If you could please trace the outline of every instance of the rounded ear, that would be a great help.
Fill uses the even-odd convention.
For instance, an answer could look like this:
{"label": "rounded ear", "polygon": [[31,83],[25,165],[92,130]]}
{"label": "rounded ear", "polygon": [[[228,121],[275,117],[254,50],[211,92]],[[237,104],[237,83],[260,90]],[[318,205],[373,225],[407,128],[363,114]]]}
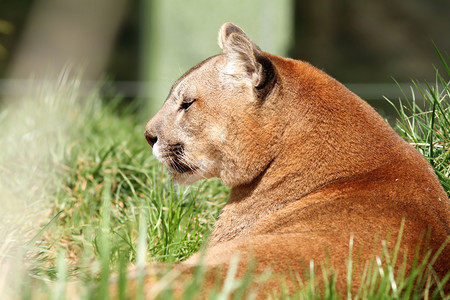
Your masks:
{"label": "rounded ear", "polygon": [[222,49],[223,53],[227,58],[226,73],[240,78],[244,77],[251,79],[252,84],[256,89],[260,90],[267,85],[268,82],[274,78],[274,69],[272,64],[268,58],[263,53],[259,47],[237,26],[231,23],[225,23],[221,28],[219,32],[219,44]]}
{"label": "rounded ear", "polygon": [[231,34],[234,33],[244,36],[248,38],[242,29],[232,23],[227,22],[221,26],[220,31],[219,29],[218,43],[221,49],[223,49],[226,41]]}

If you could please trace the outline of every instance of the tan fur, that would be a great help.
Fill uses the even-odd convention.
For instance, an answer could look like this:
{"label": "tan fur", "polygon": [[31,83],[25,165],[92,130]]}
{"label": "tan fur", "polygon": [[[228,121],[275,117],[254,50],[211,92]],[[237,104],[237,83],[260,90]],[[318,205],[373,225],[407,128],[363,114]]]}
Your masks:
{"label": "tan fur", "polygon": [[[431,230],[428,247],[435,251],[444,243],[450,232],[449,200],[439,183],[431,167],[420,154],[400,138],[371,107],[337,81],[307,63],[264,53],[235,25],[227,23],[220,30],[218,41],[224,52],[205,61],[190,71],[175,83],[164,105],[146,126],[146,136],[161,160],[168,168],[175,182],[188,183],[204,178],[219,177],[223,183],[232,187],[230,196],[210,237],[206,255],[206,265],[226,267],[234,253],[241,253],[241,269],[245,269],[249,255],[257,260],[256,271],[261,272],[268,267],[281,274],[294,270],[301,274],[312,259],[318,265],[326,261],[340,273],[338,286],[345,291],[346,260],[349,252],[349,240],[353,235],[355,256],[355,287],[364,262],[380,251],[382,240],[389,236],[388,246],[393,249],[403,218],[405,223],[400,252],[407,253],[409,268],[421,237]],[[450,247],[446,247],[434,266],[440,277],[449,270]],[[195,255],[182,264],[188,266],[197,264],[199,258]],[[186,110],[183,102],[192,103]]]}

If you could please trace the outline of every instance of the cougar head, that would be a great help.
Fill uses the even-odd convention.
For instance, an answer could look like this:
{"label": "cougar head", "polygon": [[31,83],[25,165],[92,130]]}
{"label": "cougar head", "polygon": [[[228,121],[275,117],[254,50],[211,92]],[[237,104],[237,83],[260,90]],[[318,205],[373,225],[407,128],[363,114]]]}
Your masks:
{"label": "cougar head", "polygon": [[234,186],[250,182],[262,172],[271,161],[276,152],[277,123],[273,115],[271,104],[275,99],[274,92],[276,85],[277,73],[269,58],[252,42],[240,28],[230,23],[226,23],[221,28],[219,35],[219,44],[222,49],[222,53],[207,59],[194,67],[176,81],[162,107],[146,126],[145,135],[148,142],[153,148],[153,155],[166,166],[175,182],[183,184],[188,184],[203,178],[219,177],[225,185]]}

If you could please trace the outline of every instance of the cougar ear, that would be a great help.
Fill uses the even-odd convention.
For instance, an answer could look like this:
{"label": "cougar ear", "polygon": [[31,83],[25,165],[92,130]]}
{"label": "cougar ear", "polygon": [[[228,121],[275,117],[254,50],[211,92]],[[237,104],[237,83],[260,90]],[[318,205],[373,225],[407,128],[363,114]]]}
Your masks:
{"label": "cougar ear", "polygon": [[221,49],[223,49],[227,39],[232,33],[236,33],[243,36],[247,37],[243,30],[237,26],[229,22],[222,25],[219,31],[218,42]]}
{"label": "cougar ear", "polygon": [[221,28],[219,32],[219,44],[222,49],[223,53],[227,58],[226,73],[234,76],[251,78],[252,85],[257,89],[261,89],[266,86],[269,81],[273,79],[274,75],[274,69],[272,64],[268,58],[263,54],[261,50],[254,42],[249,39],[242,29],[231,23],[225,23]]}

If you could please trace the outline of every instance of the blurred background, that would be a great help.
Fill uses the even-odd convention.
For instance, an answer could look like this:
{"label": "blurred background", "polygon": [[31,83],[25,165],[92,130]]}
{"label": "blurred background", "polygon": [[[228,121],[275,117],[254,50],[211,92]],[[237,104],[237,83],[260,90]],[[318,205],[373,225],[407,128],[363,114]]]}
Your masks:
{"label": "blurred background", "polygon": [[435,80],[434,66],[440,65],[433,43],[444,53],[450,49],[449,31],[450,27],[450,0],[402,0],[392,1],[322,0],[318,1],[268,0],[94,0],[0,0],[0,97],[11,99],[19,97],[25,92],[30,82],[56,80],[65,68],[83,72],[82,80],[86,87],[107,81],[109,89],[105,93],[120,93],[125,101],[138,103],[139,110],[148,118],[160,107],[174,81],[192,66],[209,56],[219,53],[216,34],[224,22],[231,21],[241,27],[265,51],[284,56],[308,61],[345,84],[387,117],[393,112],[383,99],[383,95],[393,100],[402,94],[392,78],[407,87],[411,78],[431,82]]}

